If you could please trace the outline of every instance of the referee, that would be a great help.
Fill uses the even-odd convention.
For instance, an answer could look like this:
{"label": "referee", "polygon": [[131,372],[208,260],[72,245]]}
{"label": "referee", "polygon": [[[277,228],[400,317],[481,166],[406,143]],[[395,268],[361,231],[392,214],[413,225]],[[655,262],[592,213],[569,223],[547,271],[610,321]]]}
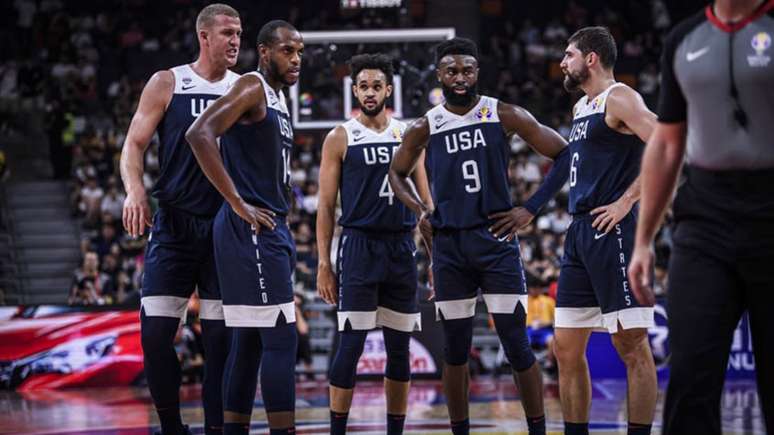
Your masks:
{"label": "referee", "polygon": [[733,334],[743,312],[748,310],[757,372],[758,391],[768,433],[774,434],[774,65],[774,0],[719,0],[678,25],[666,39],[662,62],[662,80],[658,113],[659,121],[643,156],[641,208],[635,248],[629,269],[629,281],[636,297],[642,304],[654,304],[649,271],[653,263],[652,242],[673,192],[685,154],[687,176],[674,201],[675,229],[669,269],[668,311],[671,353],[671,373],[664,408],[663,434],[721,434],[720,401]]}

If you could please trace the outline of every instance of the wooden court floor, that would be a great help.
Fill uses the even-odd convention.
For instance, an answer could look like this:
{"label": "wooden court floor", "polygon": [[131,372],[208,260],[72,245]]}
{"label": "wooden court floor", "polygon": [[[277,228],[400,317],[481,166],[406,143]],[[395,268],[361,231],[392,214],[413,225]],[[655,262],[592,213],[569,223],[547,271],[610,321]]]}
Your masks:
{"label": "wooden court floor", "polygon": [[[120,434],[135,435],[152,433],[158,423],[146,388],[104,388],[58,391],[43,391],[31,393],[0,392],[0,434]],[[471,434],[527,434],[527,429],[517,390],[507,376],[497,379],[482,377],[471,383]],[[436,381],[415,381],[411,388],[406,434],[449,434],[447,415],[440,384]],[[722,403],[724,434],[765,434],[754,382],[738,381],[726,385]],[[624,380],[593,382],[593,399],[590,428],[592,433],[626,434],[626,386]],[[348,432],[360,434],[381,434],[385,433],[383,389],[380,382],[359,382],[353,402]],[[297,383],[297,434],[328,434],[327,385],[325,381],[307,381]],[[196,386],[184,386],[182,393],[183,418],[194,434],[203,434],[200,388]],[[548,431],[553,434],[562,434],[562,423],[556,383],[547,380],[545,397]],[[259,393],[256,399],[251,434],[268,434]],[[660,416],[663,391],[662,386],[657,412]],[[660,433],[658,423],[652,433]]]}

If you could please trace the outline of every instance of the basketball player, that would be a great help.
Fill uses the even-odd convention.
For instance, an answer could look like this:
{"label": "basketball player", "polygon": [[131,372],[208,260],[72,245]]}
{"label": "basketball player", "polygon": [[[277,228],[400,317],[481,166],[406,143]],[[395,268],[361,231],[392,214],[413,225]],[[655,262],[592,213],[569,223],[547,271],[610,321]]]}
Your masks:
{"label": "basketball player", "polygon": [[[276,19],[264,25],[258,34],[259,70],[242,76],[225,95],[211,104],[190,128],[186,136],[201,168],[225,200],[213,223],[214,246],[226,325],[234,328],[232,346],[226,366],[224,388],[224,428],[227,433],[248,434],[255,393],[258,370],[260,364],[262,392],[271,434],[295,434],[294,421],[295,392],[294,383],[297,337],[291,275],[295,266],[295,246],[285,219],[289,209],[290,157],[294,138],[283,89],[298,82],[303,44],[300,33],[289,23]],[[220,151],[216,139],[221,136]]]}
{"label": "basketball player", "polygon": [[134,237],[142,235],[151,218],[142,178],[144,154],[155,132],[159,133],[159,156],[161,173],[151,193],[159,202],[159,209],[154,217],[145,257],[145,271],[142,284],[141,337],[147,381],[164,435],[186,432],[180,417],[179,392],[181,372],[173,341],[191,295],[197,287],[201,301],[201,318],[205,357],[205,373],[202,390],[206,433],[221,433],[223,420],[221,382],[230,339],[225,329],[212,249],[212,221],[223,201],[198,167],[184,139],[185,131],[213,100],[224,94],[239,76],[227,69],[236,64],[240,45],[241,26],[238,12],[225,4],[213,4],[202,9],[197,18],[196,28],[200,49],[196,62],[155,73],[146,84],[128,131],[120,162],[121,174],[127,193],[123,211],[123,224],[128,234]]}
{"label": "basketball player", "polygon": [[[320,187],[317,221],[317,237],[319,254],[317,285],[319,294],[327,303],[338,304],[339,347],[330,367],[330,393],[331,435],[344,434],[353,393],[357,364],[362,353],[368,331],[378,326],[382,326],[387,359],[384,385],[387,403],[387,434],[402,434],[406,414],[410,376],[409,345],[410,333],[421,326],[416,296],[417,274],[412,230],[416,223],[416,216],[396,198],[388,182],[388,170],[392,155],[399,145],[406,125],[388,115],[385,104],[392,92],[393,60],[382,54],[360,54],[350,60],[353,93],[360,104],[361,114],[332,130],[323,144],[319,183]],[[337,266],[338,280],[334,275],[330,259],[336,201],[340,189],[343,214],[338,223],[344,227],[338,247]],[[423,167],[419,166],[415,172],[414,182],[423,201],[432,203]]]}
{"label": "basketball player", "polygon": [[[441,319],[445,335],[445,365],[443,371],[443,381],[453,434],[469,434],[468,395],[469,374],[468,365],[477,292],[480,287],[522,396],[522,401],[531,434],[545,433],[542,375],[528,341],[525,321],[527,304],[526,285],[515,231],[530,221],[539,208],[562,187],[566,173],[566,142],[554,131],[540,124],[524,109],[477,94],[478,58],[476,45],[468,39],[457,38],[438,44],[436,51],[437,73],[446,101],[430,110],[407,129],[390,169],[390,182],[398,198],[423,218],[429,217],[433,229],[432,252],[437,316]],[[507,173],[510,151],[509,136],[516,133],[542,154],[559,160],[541,188],[541,192],[529,200],[531,210],[512,206]],[[407,178],[416,167],[424,150],[434,206],[418,198]]]}
{"label": "basketball player", "polygon": [[602,27],[588,27],[579,30],[569,38],[564,58],[560,65],[565,75],[564,86],[570,93],[581,89],[585,94],[575,105],[569,143],[571,153],[569,207],[573,219],[566,236],[558,286],[555,320],[555,352],[558,364],[560,395],[566,434],[587,434],[591,399],[589,371],[585,353],[592,329],[602,329],[611,333],[612,343],[626,366],[628,383],[628,431],[629,435],[650,433],[657,396],[656,372],[648,341],[647,328],[654,325],[653,308],[640,306],[630,293],[625,271],[632,252],[636,220],[634,206],[640,195],[639,164],[644,146],[655,124],[655,115],[647,109],[640,95],[628,86],[615,81],[613,70],[616,59],[616,44],[608,30]]}

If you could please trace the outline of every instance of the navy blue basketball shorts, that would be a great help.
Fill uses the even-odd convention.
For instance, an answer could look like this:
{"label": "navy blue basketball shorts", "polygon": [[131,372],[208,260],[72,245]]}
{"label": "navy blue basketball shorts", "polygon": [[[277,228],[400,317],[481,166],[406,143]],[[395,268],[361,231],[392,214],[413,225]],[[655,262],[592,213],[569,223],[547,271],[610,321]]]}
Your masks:
{"label": "navy blue basketball shorts", "polygon": [[213,252],[212,233],[213,218],[196,216],[175,208],[161,206],[154,216],[145,256],[141,303],[145,315],[180,318],[185,316],[189,299],[193,292],[198,289],[200,300],[200,318],[210,320],[224,320]]}
{"label": "navy blue basketball shorts", "polygon": [[223,297],[223,309],[226,325],[230,327],[275,327],[281,312],[287,323],[295,322],[295,309],[293,296],[292,273],[295,267],[296,254],[293,239],[284,217],[277,216],[275,230],[263,228],[256,234],[252,226],[236,214],[226,202],[215,218],[213,233],[215,257],[220,285]]}
{"label": "navy blue basketball shorts", "polygon": [[434,277],[436,317],[450,320],[474,317],[478,290],[480,289],[489,314],[507,314],[514,313],[519,303],[526,312],[527,302],[526,282],[517,238],[511,241],[494,237],[485,226],[476,228],[457,230],[436,229],[433,239],[433,273]]}
{"label": "navy blue basketball shorts", "polygon": [[566,236],[558,286],[555,316],[555,327],[570,328],[592,328],[598,330],[605,330],[612,334],[617,332],[619,322],[623,329],[640,328],[648,328],[654,326],[654,307],[644,307],[639,305],[630,290],[627,274],[627,270],[633,249],[636,223],[636,217],[634,209],[606,235],[592,227],[594,216],[587,214],[574,216]]}
{"label": "navy blue basketball shorts", "polygon": [[379,325],[400,331],[409,332],[421,329],[420,315],[417,300],[417,289],[416,248],[411,232],[397,233],[379,233],[349,228],[345,228],[339,240],[337,260],[338,288],[338,330],[343,331],[348,323],[353,330],[370,330]]}

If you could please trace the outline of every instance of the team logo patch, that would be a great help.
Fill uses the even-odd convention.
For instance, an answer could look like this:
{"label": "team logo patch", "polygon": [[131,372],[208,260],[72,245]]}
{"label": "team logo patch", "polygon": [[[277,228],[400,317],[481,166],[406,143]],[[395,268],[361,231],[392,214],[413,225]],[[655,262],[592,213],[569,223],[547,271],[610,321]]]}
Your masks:
{"label": "team logo patch", "polygon": [[353,136],[360,136],[361,132],[361,130],[357,129],[356,129],[352,131]]}
{"label": "team logo patch", "polygon": [[483,106],[478,112],[476,116],[479,120],[486,121],[491,120],[492,116],[492,112],[490,110],[487,106]]}
{"label": "team logo patch", "polygon": [[771,59],[772,58],[764,53],[771,47],[772,41],[771,35],[766,32],[759,32],[752,37],[751,45],[756,54],[747,56],[749,66],[754,67],[764,67],[768,65]]}
{"label": "team logo patch", "polygon": [[185,85],[187,85],[191,83],[192,81],[193,80],[189,77],[186,77],[182,79],[182,83]]}

